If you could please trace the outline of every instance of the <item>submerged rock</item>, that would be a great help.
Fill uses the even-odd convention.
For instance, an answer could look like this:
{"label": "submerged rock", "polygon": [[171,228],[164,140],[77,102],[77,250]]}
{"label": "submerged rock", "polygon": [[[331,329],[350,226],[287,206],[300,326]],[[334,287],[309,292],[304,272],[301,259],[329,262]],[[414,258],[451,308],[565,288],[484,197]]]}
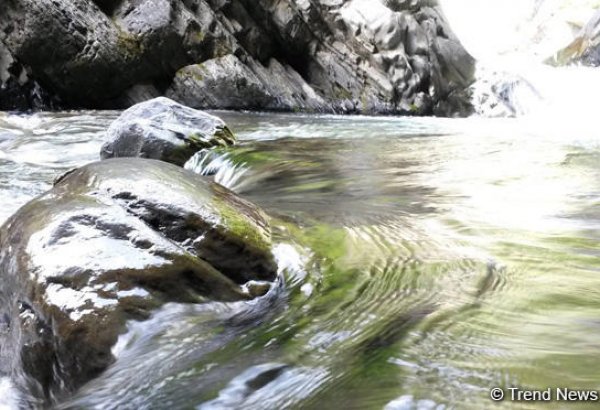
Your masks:
{"label": "submerged rock", "polygon": [[5,223],[0,232],[0,374],[7,375],[35,397],[50,398],[72,390],[99,374],[113,361],[111,350],[127,319],[147,317],[151,309],[170,301],[192,303],[207,300],[233,301],[247,299],[256,295],[254,281],[272,281],[276,275],[276,266],[270,250],[270,230],[265,216],[260,210],[221,186],[173,165],[158,161],[139,159],[112,159],[91,164],[65,175],[50,191],[27,204]]}
{"label": "submerged rock", "polygon": [[121,157],[138,157],[161,160],[182,166],[194,154],[202,149],[217,146],[226,146],[235,143],[235,137],[224,122],[215,116],[184,106],[164,97],[160,97],[136,105],[125,111],[110,126],[107,132],[107,142],[102,146],[100,155],[102,159]]}

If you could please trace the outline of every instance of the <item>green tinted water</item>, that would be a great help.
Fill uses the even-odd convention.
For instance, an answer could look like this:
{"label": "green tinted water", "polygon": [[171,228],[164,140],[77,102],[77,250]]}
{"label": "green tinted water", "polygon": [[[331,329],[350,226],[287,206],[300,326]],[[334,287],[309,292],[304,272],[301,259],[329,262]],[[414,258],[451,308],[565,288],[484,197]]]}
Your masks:
{"label": "green tinted water", "polygon": [[[249,304],[168,305],[147,322],[132,323],[114,351],[119,359],[104,375],[85,386],[64,408],[306,408],[323,409],[536,408],[595,407],[599,403],[493,403],[488,396],[492,387],[600,389],[600,141],[593,135],[570,133],[512,120],[466,120],[323,117],[220,113],[242,140],[238,146],[188,165],[198,172],[206,171],[209,161],[217,180],[264,208],[272,218],[277,255],[285,283],[262,299]],[[0,193],[2,220],[29,198],[46,188],[55,176],[67,168],[96,159],[104,129],[115,113],[75,113],[26,117],[0,117]]]}

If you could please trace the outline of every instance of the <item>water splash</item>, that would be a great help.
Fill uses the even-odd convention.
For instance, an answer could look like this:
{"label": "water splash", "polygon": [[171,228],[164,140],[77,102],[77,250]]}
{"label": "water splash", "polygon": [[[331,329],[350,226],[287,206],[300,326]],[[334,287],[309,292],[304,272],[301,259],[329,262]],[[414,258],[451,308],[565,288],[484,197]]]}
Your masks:
{"label": "water splash", "polygon": [[19,408],[20,398],[16,390],[13,386],[9,378],[0,377],[0,410],[16,410]]}
{"label": "water splash", "polygon": [[216,410],[236,408],[258,409],[275,408],[286,408],[286,404],[291,404],[310,397],[313,392],[328,375],[327,369],[321,368],[294,368],[285,364],[277,363],[268,363],[251,367],[235,378],[223,389],[219,393],[218,398],[195,407],[199,410]]}
{"label": "water splash", "polygon": [[586,132],[594,128],[595,100],[600,90],[600,70],[592,68],[575,66],[563,67],[553,67],[543,64],[545,60],[553,55],[572,41],[580,27],[593,15],[600,2],[589,0],[509,0],[498,2],[471,0],[442,0],[442,5],[453,29],[469,52],[477,58],[477,78],[473,87],[474,97],[473,101],[478,114],[487,117],[526,117],[530,121],[535,121],[537,128],[553,133]]}
{"label": "water splash", "polygon": [[201,175],[206,176],[213,176],[214,181],[234,191],[235,191],[241,178],[248,170],[245,163],[235,163],[228,153],[210,149],[203,149],[190,158],[184,166],[184,168]]}

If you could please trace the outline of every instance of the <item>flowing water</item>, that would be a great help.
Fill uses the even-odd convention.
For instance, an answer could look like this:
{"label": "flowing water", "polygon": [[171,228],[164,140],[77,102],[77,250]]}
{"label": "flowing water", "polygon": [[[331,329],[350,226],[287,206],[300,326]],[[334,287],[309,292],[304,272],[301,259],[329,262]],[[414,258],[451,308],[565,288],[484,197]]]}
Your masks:
{"label": "flowing water", "polygon": [[[113,350],[117,360],[107,371],[57,408],[148,409],[262,409],[291,408],[324,409],[480,409],[498,406],[488,398],[491,387],[520,386],[526,388],[566,387],[600,389],[600,139],[589,122],[587,128],[523,119],[439,119],[308,116],[217,112],[236,131],[241,143],[234,148],[202,154],[188,162],[187,168],[209,175],[264,208],[271,218],[283,284],[252,303],[189,305],[168,304],[146,322],[131,322]],[[105,128],[118,113],[82,112],[15,116],[0,113],[0,220],[4,220],[22,204],[51,186],[53,179],[70,168],[96,160]],[[0,408],[15,406],[18,401],[7,380],[0,380]],[[503,403],[510,408],[564,408],[565,403]],[[586,407],[586,403],[575,403],[568,408]]]}

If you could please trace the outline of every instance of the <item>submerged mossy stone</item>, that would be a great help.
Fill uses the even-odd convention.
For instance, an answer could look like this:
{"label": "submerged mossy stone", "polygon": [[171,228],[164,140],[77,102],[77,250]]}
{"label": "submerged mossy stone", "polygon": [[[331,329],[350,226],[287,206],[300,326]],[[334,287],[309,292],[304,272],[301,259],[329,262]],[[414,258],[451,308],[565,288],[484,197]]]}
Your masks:
{"label": "submerged mossy stone", "polygon": [[201,111],[190,108],[164,97],[159,97],[136,105],[123,112],[110,126],[107,132],[107,141],[103,146],[100,154],[102,159],[121,157],[137,157],[161,160],[182,166],[191,156],[202,149],[218,146],[225,146],[233,144],[235,140],[233,133],[221,119]]}
{"label": "submerged mossy stone", "polygon": [[145,319],[154,308],[168,302],[196,303],[208,300],[231,301],[244,300],[262,294],[252,291],[252,283],[275,280],[277,267],[272,256],[269,224],[262,211],[223,187],[195,174],[165,162],[134,158],[101,161],[70,172],[58,181],[53,189],[24,206],[0,228],[0,374],[9,376],[33,397],[45,399],[60,396],[76,388],[100,373],[114,360],[111,351],[127,319]]}

